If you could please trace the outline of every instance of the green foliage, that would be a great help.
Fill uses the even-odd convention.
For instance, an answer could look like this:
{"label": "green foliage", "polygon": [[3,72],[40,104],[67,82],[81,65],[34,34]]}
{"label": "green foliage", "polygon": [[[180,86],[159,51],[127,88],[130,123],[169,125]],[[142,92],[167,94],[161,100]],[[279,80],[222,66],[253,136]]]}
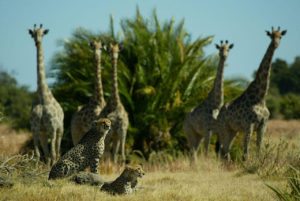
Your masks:
{"label": "green foliage", "polygon": [[28,90],[28,88],[23,86],[19,86],[16,80],[13,76],[8,73],[4,71],[0,71],[0,119],[4,122],[10,123],[13,127],[18,129],[23,128],[29,128],[29,118],[32,99],[32,94]]}
{"label": "green foliage", "polygon": [[280,111],[284,116],[287,119],[300,119],[300,95],[296,94],[291,93],[283,96],[281,100]]}
{"label": "green foliage", "polygon": [[275,60],[272,65],[272,70],[270,87],[270,91],[269,95],[267,99],[267,104],[270,110],[271,114],[271,118],[275,118],[296,119],[300,119],[300,105],[299,101],[300,95],[300,57],[296,57],[293,63],[289,65],[286,61],[279,59]]}
{"label": "green foliage", "polygon": [[[172,19],[163,23],[159,22],[155,10],[150,18],[144,18],[137,8],[136,15],[133,19],[123,19],[120,24],[122,34],[115,35],[113,23],[113,18],[111,18],[109,30],[104,33],[96,34],[79,27],[68,40],[59,42],[64,48],[54,56],[52,63],[53,77],[57,80],[54,84],[54,91],[55,95],[64,108],[65,114],[65,130],[69,131],[70,118],[79,105],[86,104],[93,93],[94,76],[93,56],[88,44],[91,39],[99,39],[106,44],[115,41],[122,42],[124,47],[120,54],[118,65],[119,90],[122,102],[129,114],[130,122],[127,145],[134,150],[140,150],[147,159],[151,152],[166,149],[183,150],[186,145],[185,138],[182,132],[182,122],[186,112],[200,103],[207,95],[213,83],[217,65],[218,58],[206,56],[203,49],[213,41],[211,36],[200,38],[193,40],[184,27],[184,20],[177,23]],[[102,52],[102,77],[106,101],[109,97],[111,90],[111,65],[108,53]],[[225,83],[226,89],[230,94],[227,98],[238,95],[242,89],[235,81]],[[71,141],[68,134],[66,140]]]}

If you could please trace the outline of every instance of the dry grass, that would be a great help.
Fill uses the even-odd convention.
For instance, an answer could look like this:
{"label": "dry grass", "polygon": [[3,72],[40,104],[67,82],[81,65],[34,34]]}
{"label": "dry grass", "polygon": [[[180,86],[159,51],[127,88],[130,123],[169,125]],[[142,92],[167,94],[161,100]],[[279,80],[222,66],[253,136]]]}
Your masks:
{"label": "dry grass", "polygon": [[[15,178],[16,184],[12,188],[0,189],[0,200],[76,200],[99,200],[103,201],[108,200],[127,200],[136,201],[141,200],[145,201],[178,200],[226,200],[230,201],[239,200],[274,200],[273,193],[258,176],[246,174],[242,175],[238,169],[230,167],[234,170],[227,170],[227,166],[225,167],[215,160],[201,158],[201,162],[197,167],[191,168],[186,160],[181,160],[165,166],[166,169],[151,171],[151,167],[146,165],[147,172],[144,178],[140,179],[138,191],[132,195],[126,196],[112,196],[102,192],[95,187],[75,185],[67,180],[47,181],[47,173],[41,175],[30,182],[23,177]],[[283,186],[283,182],[274,180],[266,182],[273,186]],[[116,177],[120,172],[115,172],[117,173],[103,176],[106,180],[110,180]]]}
{"label": "dry grass", "polygon": [[279,138],[290,141],[293,140],[300,140],[300,121],[298,120],[270,120],[268,123],[266,134],[266,137],[275,138]]}
{"label": "dry grass", "polygon": [[3,124],[0,124],[0,155],[13,155],[21,152],[23,148],[32,138],[31,134],[28,132],[23,131],[17,132],[15,131],[7,125]]}
{"label": "dry grass", "polygon": [[[36,166],[35,161],[27,157],[16,157],[7,162],[4,169],[3,162],[6,159],[0,157],[0,176],[4,174],[12,178],[15,184],[12,188],[0,188],[0,201],[5,200],[75,200],[129,200],[134,201],[141,200],[145,201],[178,200],[216,200],[220,201],[227,200],[262,200],[266,201],[271,200],[276,200],[274,192],[266,186],[266,184],[281,189],[286,186],[286,181],[283,175],[271,177],[262,177],[260,173],[268,173],[279,166],[284,166],[281,162],[287,158],[279,157],[280,161],[275,163],[268,162],[269,159],[273,161],[278,151],[281,155],[285,153],[297,153],[289,151],[297,149],[299,154],[300,140],[300,121],[291,121],[287,122],[278,120],[269,122],[265,141],[270,142],[270,146],[266,151],[265,157],[267,162],[262,162],[255,159],[251,160],[244,164],[250,168],[256,169],[255,174],[249,174],[250,171],[246,171],[237,163],[233,163],[225,164],[215,159],[213,154],[208,158],[200,157],[198,166],[191,168],[186,157],[182,157],[165,163],[145,163],[144,167],[146,174],[144,178],[140,179],[139,185],[139,189],[135,194],[127,196],[112,196],[102,192],[95,187],[75,185],[67,180],[49,181],[47,179],[49,169],[40,164]],[[101,165],[100,170],[101,174],[105,180],[111,180],[119,175],[123,167],[105,163]],[[6,134],[2,142],[9,143],[4,149],[0,147],[0,153],[7,149],[14,147],[21,147],[20,143],[13,143],[8,141],[18,141],[16,139],[19,134],[14,133],[12,134]],[[280,145],[275,145],[282,140],[289,144],[287,150],[281,151]],[[3,133],[0,128],[0,137]],[[293,155],[292,159],[299,157]]]}

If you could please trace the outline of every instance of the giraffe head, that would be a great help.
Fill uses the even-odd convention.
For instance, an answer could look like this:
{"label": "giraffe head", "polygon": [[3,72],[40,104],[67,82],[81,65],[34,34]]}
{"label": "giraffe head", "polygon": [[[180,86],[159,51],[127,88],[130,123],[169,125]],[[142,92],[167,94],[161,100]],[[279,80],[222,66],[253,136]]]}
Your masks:
{"label": "giraffe head", "polygon": [[229,44],[228,40],[226,40],[224,44],[223,40],[221,40],[220,43],[220,45],[216,44],[216,47],[219,51],[219,56],[222,58],[226,58],[228,55],[229,50],[233,48],[234,45],[233,44]]}
{"label": "giraffe head", "polygon": [[110,53],[113,60],[117,60],[118,58],[119,52],[123,49],[123,45],[121,44],[117,44],[119,43],[114,44],[110,43],[109,50]]}
{"label": "giraffe head", "polygon": [[39,43],[41,43],[43,36],[47,34],[49,31],[49,29],[43,29],[43,25],[41,23],[39,27],[35,26],[37,25],[35,23],[33,29],[29,29],[29,33],[34,40],[36,45]]}
{"label": "giraffe head", "polygon": [[282,37],[282,36],[286,34],[287,30],[285,30],[281,31],[279,26],[276,31],[273,26],[271,30],[272,31],[266,31],[267,35],[271,38],[272,42],[276,48],[279,46],[280,41]]}
{"label": "giraffe head", "polygon": [[94,50],[98,51],[102,51],[104,49],[105,50],[106,49],[105,44],[104,46],[100,40],[94,40],[90,42],[90,47]]}

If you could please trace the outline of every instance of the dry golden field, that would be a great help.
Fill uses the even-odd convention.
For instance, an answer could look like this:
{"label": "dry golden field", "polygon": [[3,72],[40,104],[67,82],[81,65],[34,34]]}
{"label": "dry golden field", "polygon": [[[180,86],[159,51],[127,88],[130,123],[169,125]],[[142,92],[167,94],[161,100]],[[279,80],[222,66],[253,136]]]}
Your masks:
{"label": "dry golden field", "polygon": [[[0,128],[0,151],[1,155],[0,162],[0,175],[7,174],[15,185],[10,188],[0,188],[0,201],[5,200],[75,200],[113,200],[150,201],[176,200],[181,201],[204,200],[231,201],[235,200],[256,201],[260,200],[265,201],[277,199],[273,191],[268,188],[266,184],[283,189],[285,189],[287,184],[284,172],[287,168],[287,163],[294,163],[299,165],[300,155],[300,121],[284,121],[274,120],[269,122],[265,140],[266,144],[270,144],[264,150],[263,159],[258,160],[252,157],[245,163],[238,162],[226,163],[217,160],[213,153],[207,158],[200,156],[197,166],[191,168],[188,161],[184,156],[162,164],[144,164],[146,175],[139,180],[138,191],[131,195],[123,196],[112,196],[100,191],[97,187],[83,186],[77,185],[67,180],[49,181],[47,179],[49,169],[42,165],[35,165],[29,156],[7,156],[15,154],[22,144],[15,142],[19,140],[24,143],[29,139],[28,134],[25,138],[22,133],[3,134],[3,127]],[[102,164],[100,171],[105,180],[111,180],[121,173],[122,167],[118,167],[104,164]]]}

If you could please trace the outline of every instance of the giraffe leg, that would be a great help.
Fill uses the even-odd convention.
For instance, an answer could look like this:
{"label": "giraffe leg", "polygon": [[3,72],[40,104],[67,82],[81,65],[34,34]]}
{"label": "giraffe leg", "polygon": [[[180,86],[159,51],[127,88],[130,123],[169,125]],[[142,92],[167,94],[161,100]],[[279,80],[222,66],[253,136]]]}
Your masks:
{"label": "giraffe leg", "polygon": [[39,138],[38,140],[39,137],[37,133],[33,132],[34,146],[34,152],[37,159],[40,160],[40,156],[39,145]]}
{"label": "giraffe leg", "polygon": [[257,153],[257,157],[258,156],[260,155],[260,151],[262,142],[264,135],[264,134],[266,130],[266,123],[264,120],[259,126],[257,130],[257,136],[256,143],[257,151],[256,149]]}
{"label": "giraffe leg", "polygon": [[211,137],[212,133],[212,131],[211,130],[207,130],[205,133],[204,143],[205,153],[206,158],[208,155],[208,151]]}
{"label": "giraffe leg", "polygon": [[113,138],[113,143],[112,154],[114,163],[117,163],[118,159],[118,155],[120,144],[120,139],[118,137],[114,137],[116,138]]}
{"label": "giraffe leg", "polygon": [[127,129],[122,129],[121,132],[121,137],[120,135],[121,139],[121,151],[122,161],[124,164],[126,159],[125,152],[125,147],[126,141]]}
{"label": "giraffe leg", "polygon": [[63,134],[63,128],[59,128],[61,129],[58,129],[57,134],[56,143],[55,147],[56,145],[56,148],[57,160],[60,156],[60,152],[61,142]]}
{"label": "giraffe leg", "polygon": [[50,138],[51,142],[50,140],[51,146],[51,165],[53,165],[56,161],[56,153],[57,155],[56,150],[56,143],[57,133],[55,130],[51,135],[51,140]]}
{"label": "giraffe leg", "polygon": [[226,129],[223,134],[220,138],[222,137],[223,138],[218,140],[222,141],[220,150],[222,159],[224,159],[228,161],[230,160],[230,149],[233,142],[233,140],[237,133],[236,131]]}
{"label": "giraffe leg", "polygon": [[251,135],[253,132],[253,126],[255,125],[251,124],[244,132],[244,136],[243,149],[243,159],[244,161],[247,160],[248,156],[249,148],[250,139]]}
{"label": "giraffe leg", "polygon": [[46,132],[42,132],[41,134],[40,132],[40,140],[44,155],[46,164],[49,166],[50,164],[50,157],[48,145],[48,138],[46,134],[44,133]]}
{"label": "giraffe leg", "polygon": [[202,139],[202,137],[192,130],[190,128],[189,131],[187,133],[187,137],[188,143],[190,150],[190,154],[191,164],[196,164],[197,162],[197,157],[198,159],[197,155],[200,145],[200,143]]}

